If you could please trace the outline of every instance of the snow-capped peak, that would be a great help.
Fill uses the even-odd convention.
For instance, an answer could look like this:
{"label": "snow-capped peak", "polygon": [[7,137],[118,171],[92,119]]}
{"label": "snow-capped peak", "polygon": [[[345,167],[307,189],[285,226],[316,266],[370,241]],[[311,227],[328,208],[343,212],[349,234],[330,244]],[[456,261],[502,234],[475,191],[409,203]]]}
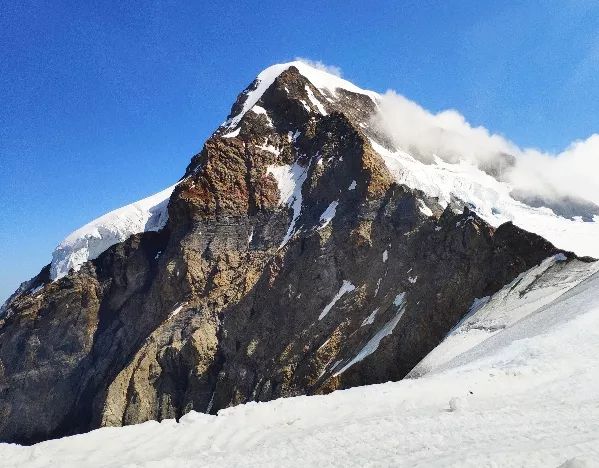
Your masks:
{"label": "snow-capped peak", "polygon": [[224,125],[230,128],[236,127],[244,115],[255,106],[265,92],[272,84],[279,75],[291,67],[297,68],[299,72],[319,90],[327,90],[331,95],[336,96],[336,89],[343,89],[355,93],[367,95],[375,100],[380,96],[375,92],[363,89],[340,77],[328,72],[310,65],[302,61],[293,61],[288,63],[276,64],[269,67],[260,72],[256,78],[257,86],[254,90],[248,92],[241,111],[237,114],[226,121]]}
{"label": "snow-capped peak", "polygon": [[[541,235],[558,247],[573,251],[578,254],[599,257],[599,216],[590,222],[583,222],[557,215],[549,208],[534,208],[513,198],[509,184],[501,182],[474,166],[463,163],[450,163],[437,159],[434,164],[426,164],[400,148],[393,152],[377,142],[368,125],[360,121],[360,126],[370,134],[372,146],[385,162],[388,169],[398,182],[411,188],[421,190],[431,197],[437,198],[442,206],[447,206],[452,199],[460,199],[494,227],[509,220],[521,228]],[[112,245],[123,241],[133,234],[162,228],[166,221],[168,200],[175,186],[173,185],[159,193],[106,214],[70,234],[55,248],[51,265],[51,278],[56,279],[66,275],[71,268],[78,270],[82,264],[95,258]],[[258,74],[253,88],[247,91],[240,111],[224,123],[226,130],[223,137],[235,137],[239,132],[238,124],[246,113],[251,110],[268,115],[265,109],[257,105],[263,94],[282,73],[294,66],[312,85],[330,99],[339,97],[338,89],[368,96],[376,103],[380,102],[381,97],[378,93],[363,89],[334,74],[300,60],[290,62],[272,65]],[[306,91],[311,102],[320,113],[325,115],[326,111],[314,96],[310,87],[306,85]],[[424,212],[432,214],[428,208]]]}

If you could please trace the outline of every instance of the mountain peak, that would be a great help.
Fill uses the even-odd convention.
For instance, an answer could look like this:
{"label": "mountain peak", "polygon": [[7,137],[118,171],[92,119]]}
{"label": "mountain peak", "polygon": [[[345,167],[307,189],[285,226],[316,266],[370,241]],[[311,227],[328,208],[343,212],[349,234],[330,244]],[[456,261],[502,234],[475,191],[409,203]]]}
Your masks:
{"label": "mountain peak", "polygon": [[336,91],[340,89],[354,93],[366,95],[375,100],[379,95],[373,91],[365,90],[338,76],[302,61],[294,61],[286,63],[275,64],[265,69],[259,73],[255,79],[240,95],[233,107],[229,116],[223,126],[229,128],[235,128],[241,119],[253,106],[257,104],[261,97],[280,75],[286,71],[299,74],[306,78],[309,82],[322,92],[333,98],[337,97]]}

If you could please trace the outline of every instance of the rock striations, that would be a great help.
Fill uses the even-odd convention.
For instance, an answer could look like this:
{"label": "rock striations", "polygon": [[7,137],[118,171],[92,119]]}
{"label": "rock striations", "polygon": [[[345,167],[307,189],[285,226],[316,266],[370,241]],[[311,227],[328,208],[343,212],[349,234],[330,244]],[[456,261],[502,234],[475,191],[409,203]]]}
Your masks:
{"label": "rock striations", "polygon": [[238,97],[226,122],[207,140],[201,152],[194,156],[168,201],[168,219],[158,231],[139,228],[82,264],[69,263],[71,272],[53,280],[49,266],[12,296],[0,312],[0,441],[30,443],[107,426],[129,425],[152,419],[178,418],[190,410],[212,413],[235,404],[303,394],[320,394],[347,387],[403,379],[467,313],[476,298],[492,295],[521,274],[560,251],[544,239],[508,223],[493,228],[458,199],[446,206],[422,192],[397,183],[371,142],[386,143],[367,123],[376,109],[376,95],[299,62],[268,68]]}

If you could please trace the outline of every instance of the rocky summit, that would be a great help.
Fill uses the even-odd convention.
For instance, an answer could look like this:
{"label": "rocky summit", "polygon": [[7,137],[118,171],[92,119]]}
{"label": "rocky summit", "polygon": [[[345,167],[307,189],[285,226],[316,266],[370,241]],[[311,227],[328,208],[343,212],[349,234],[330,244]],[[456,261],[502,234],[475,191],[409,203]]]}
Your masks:
{"label": "rocky summit", "polygon": [[[180,417],[192,410],[212,414],[235,404],[299,395],[325,394],[334,390],[404,378],[461,322],[479,298],[490,296],[549,257],[559,255],[561,262],[582,264],[591,261],[559,248],[516,222],[494,223],[480,206],[453,190],[447,200],[417,182],[407,162],[398,173],[398,151],[372,123],[379,95],[299,62],[268,67],[238,96],[227,119],[205,143],[201,152],[193,157],[177,185],[154,197],[109,214],[70,236],[55,251],[53,262],[19,288],[0,310],[0,441],[30,443],[98,428]],[[421,166],[444,168],[441,162]]]}

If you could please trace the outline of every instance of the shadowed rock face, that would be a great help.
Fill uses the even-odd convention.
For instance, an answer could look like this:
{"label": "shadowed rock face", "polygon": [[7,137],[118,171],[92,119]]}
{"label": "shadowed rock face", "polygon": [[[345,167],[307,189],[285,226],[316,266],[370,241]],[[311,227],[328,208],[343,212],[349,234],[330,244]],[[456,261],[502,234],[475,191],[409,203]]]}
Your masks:
{"label": "shadowed rock face", "polygon": [[[46,268],[12,297],[0,317],[0,440],[28,443],[101,427],[138,423],[151,419],[177,418],[191,410],[213,413],[232,404],[296,395],[325,393],[341,388],[401,379],[430,351],[465,314],[475,298],[489,295],[557,250],[549,243],[508,223],[495,230],[470,211],[442,210],[435,200],[394,183],[381,158],[372,149],[361,125],[374,112],[374,103],[366,96],[338,90],[334,99],[316,88],[292,66],[278,77],[258,102],[267,114],[248,111],[240,122],[238,135],[231,136],[232,129],[220,127],[192,160],[169,202],[169,222],[163,231],[134,235],[60,280],[50,283]],[[295,194],[281,203],[280,187],[272,173],[286,164],[296,184]],[[327,112],[325,116],[313,108],[306,86]],[[232,116],[242,110],[247,91],[233,105]]]}

